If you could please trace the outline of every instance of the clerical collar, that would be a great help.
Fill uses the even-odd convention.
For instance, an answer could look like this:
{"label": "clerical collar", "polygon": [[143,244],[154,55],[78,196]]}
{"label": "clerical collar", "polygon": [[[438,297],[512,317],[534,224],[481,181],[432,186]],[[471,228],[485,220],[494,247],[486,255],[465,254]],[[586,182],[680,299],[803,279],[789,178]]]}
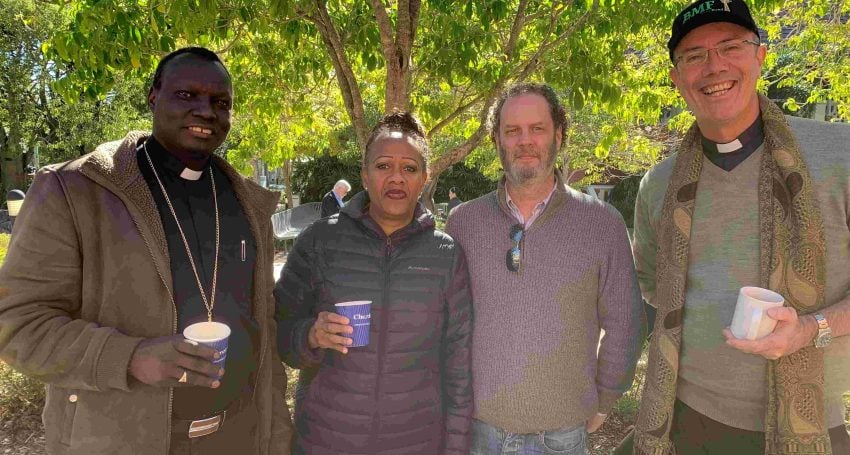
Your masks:
{"label": "clerical collar", "polygon": [[732,142],[724,144],[720,143],[716,143],[702,136],[702,146],[705,156],[713,163],[726,171],[730,171],[745,160],[763,144],[764,140],[763,122],[760,115],[749,128],[748,128]]}
{"label": "clerical collar", "polygon": [[[167,150],[151,135],[146,142],[147,149],[150,154],[153,161],[161,164],[165,171],[182,178],[186,180],[198,181],[209,166],[211,161],[209,155],[203,156],[193,153],[187,153],[180,156]],[[202,164],[202,170],[198,171],[192,169],[186,166],[185,161],[191,161]]]}

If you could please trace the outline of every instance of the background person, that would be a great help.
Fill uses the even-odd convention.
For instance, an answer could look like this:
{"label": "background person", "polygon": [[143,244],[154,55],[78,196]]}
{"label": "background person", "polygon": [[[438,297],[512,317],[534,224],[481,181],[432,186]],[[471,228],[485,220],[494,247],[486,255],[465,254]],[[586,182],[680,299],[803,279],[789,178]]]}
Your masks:
{"label": "background person", "polygon": [[332,190],[327,193],[322,200],[321,211],[321,217],[323,218],[338,213],[344,205],[343,199],[352,188],[348,181],[340,179],[336,182]]}
{"label": "background person", "polygon": [[447,205],[447,214],[451,212],[451,210],[460,205],[463,201],[458,198],[457,193],[457,187],[451,187],[448,192],[449,199]]}

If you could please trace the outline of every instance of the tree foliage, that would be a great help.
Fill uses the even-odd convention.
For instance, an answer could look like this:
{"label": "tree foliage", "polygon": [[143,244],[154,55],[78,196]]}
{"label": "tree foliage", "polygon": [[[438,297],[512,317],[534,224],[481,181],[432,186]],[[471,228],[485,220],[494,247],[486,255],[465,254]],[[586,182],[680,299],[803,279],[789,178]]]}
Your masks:
{"label": "tree foliage", "polygon": [[[455,163],[473,161],[482,166],[485,174],[497,166],[483,121],[496,96],[510,83],[526,80],[543,80],[560,90],[574,115],[566,157],[568,166],[588,168],[589,179],[602,177],[601,170],[611,166],[637,169],[655,161],[672,139],[656,126],[664,111],[684,107],[667,77],[670,65],[664,46],[673,18],[683,4],[679,1],[563,0],[474,0],[469,2],[405,0],[62,0],[69,24],[42,46],[49,56],[73,68],[54,85],[68,100],[99,99],[122,78],[146,79],[159,57],[180,46],[193,43],[210,47],[222,54],[231,70],[237,97],[237,117],[229,156],[247,173],[252,159],[261,158],[273,167],[291,164],[304,157],[354,152],[362,149],[370,127],[380,114],[396,109],[413,109],[429,128],[429,136],[436,154],[428,169],[434,179]],[[768,59],[766,84],[806,85],[807,103],[829,98],[837,101],[846,119],[848,102],[848,2],[755,0],[752,9],[776,46]],[[693,119],[684,111],[671,122],[673,129],[683,129]],[[777,65],[779,55],[789,55],[791,64]],[[428,195],[434,195],[436,180],[429,182]]]}
{"label": "tree foliage", "polygon": [[4,159],[2,179],[4,188],[25,188],[24,166],[37,163],[33,157],[37,151],[40,164],[52,163],[73,158],[90,151],[101,142],[122,138],[128,128],[149,128],[141,80],[117,75],[110,88],[102,98],[82,99],[75,97],[70,103],[58,96],[54,90],[54,82],[61,79],[72,69],[63,62],[51,59],[42,52],[43,45],[57,32],[63,29],[66,19],[59,8],[51,5],[37,4],[29,0],[0,0],[0,127],[2,131],[0,145]]}

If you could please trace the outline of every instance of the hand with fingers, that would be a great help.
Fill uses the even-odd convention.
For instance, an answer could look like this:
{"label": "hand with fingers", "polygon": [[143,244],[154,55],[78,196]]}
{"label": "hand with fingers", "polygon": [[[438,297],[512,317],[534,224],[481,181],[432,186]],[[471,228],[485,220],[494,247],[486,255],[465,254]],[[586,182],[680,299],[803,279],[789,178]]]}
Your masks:
{"label": "hand with fingers", "polygon": [[603,424],[607,418],[607,414],[597,413],[586,422],[586,429],[587,433],[593,433],[597,431]]}
{"label": "hand with fingers", "polygon": [[739,339],[734,336],[728,327],[722,331],[728,345],[743,352],[759,355],[770,360],[775,360],[793,353],[807,346],[811,346],[818,329],[817,320],[811,315],[799,315],[794,308],[786,307],[770,308],[766,311],[768,316],[778,321],[774,331],[770,334],[762,338],[754,340]]}
{"label": "hand with fingers", "polygon": [[135,350],[131,359],[128,371],[131,376],[143,383],[150,385],[166,387],[189,386],[198,386],[216,388],[220,386],[220,379],[224,373],[224,369],[212,362],[219,357],[218,351],[210,347],[187,340],[181,335],[168,336],[143,340]]}
{"label": "hand with fingers", "polygon": [[313,349],[319,348],[328,349],[333,349],[345,355],[348,351],[348,346],[352,343],[352,339],[340,334],[353,334],[353,329],[349,324],[349,319],[336,313],[324,312],[319,313],[316,321],[311,328],[308,335],[308,340],[309,346]]}

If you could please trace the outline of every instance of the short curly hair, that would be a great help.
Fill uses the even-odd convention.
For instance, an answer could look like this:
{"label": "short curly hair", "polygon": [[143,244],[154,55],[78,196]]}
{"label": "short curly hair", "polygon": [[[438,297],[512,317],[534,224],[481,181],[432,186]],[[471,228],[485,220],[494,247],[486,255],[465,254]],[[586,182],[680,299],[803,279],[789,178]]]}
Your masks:
{"label": "short curly hair", "polygon": [[383,117],[374,127],[366,143],[362,159],[361,165],[365,168],[368,162],[369,155],[373,144],[382,134],[392,132],[400,132],[409,136],[413,139],[413,142],[421,156],[423,168],[427,169],[427,164],[430,158],[431,153],[430,148],[423,125],[412,113],[405,111],[401,112],[394,112]]}
{"label": "short curly hair", "polygon": [[501,111],[506,101],[511,98],[526,94],[535,94],[544,98],[547,102],[552,120],[555,129],[561,128],[561,140],[562,148],[566,143],[566,136],[569,125],[566,109],[560,102],[558,96],[552,87],[546,84],[525,82],[514,84],[504,91],[491,108],[487,120],[487,126],[491,138],[495,143],[499,131]]}

